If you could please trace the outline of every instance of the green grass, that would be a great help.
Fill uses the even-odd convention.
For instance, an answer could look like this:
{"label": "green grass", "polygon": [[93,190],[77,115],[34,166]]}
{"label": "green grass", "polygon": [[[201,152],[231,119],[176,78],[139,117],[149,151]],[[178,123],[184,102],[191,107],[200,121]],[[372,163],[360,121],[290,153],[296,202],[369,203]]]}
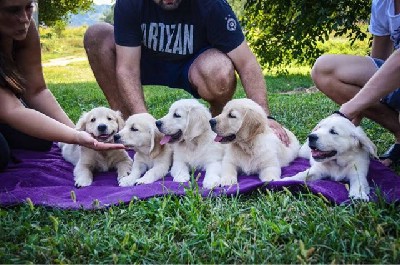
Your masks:
{"label": "green grass", "polygon": [[[397,206],[379,201],[375,203],[360,203],[343,206],[332,205],[323,198],[306,191],[292,193],[288,191],[256,191],[251,194],[231,197],[201,198],[195,188],[189,190],[186,197],[167,196],[143,201],[132,200],[129,204],[114,206],[107,209],[88,211],[67,211],[34,206],[27,204],[10,208],[0,208],[0,263],[400,263],[400,214]],[[298,67],[288,70],[288,74],[268,74],[266,78],[268,86],[270,108],[278,120],[293,131],[302,141],[320,119],[330,114],[337,106],[320,93],[285,93],[312,86],[308,67]],[[76,122],[81,112],[107,103],[96,83],[87,62],[79,62],[63,67],[45,67],[45,76],[49,87],[71,118]],[[180,98],[190,96],[185,92],[162,87],[146,86],[145,93],[149,110],[156,117],[163,117],[171,103]],[[362,127],[377,145],[380,153],[392,143],[393,137],[373,122],[365,120]],[[49,44],[44,56],[45,60],[65,56],[84,56],[83,48],[60,52]],[[70,40],[82,39],[83,30],[75,34],[68,33],[62,43],[67,46]],[[244,93],[240,84],[234,97],[243,97]]]}

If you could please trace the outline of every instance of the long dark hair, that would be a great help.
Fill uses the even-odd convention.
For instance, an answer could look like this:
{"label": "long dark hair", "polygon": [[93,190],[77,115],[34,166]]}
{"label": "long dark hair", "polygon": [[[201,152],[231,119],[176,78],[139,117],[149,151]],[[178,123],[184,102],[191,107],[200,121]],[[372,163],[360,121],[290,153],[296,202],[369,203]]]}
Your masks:
{"label": "long dark hair", "polygon": [[7,88],[11,90],[15,95],[19,97],[24,93],[25,89],[25,84],[24,80],[20,75],[16,66],[14,62],[10,57],[10,59],[0,52],[0,87]]}

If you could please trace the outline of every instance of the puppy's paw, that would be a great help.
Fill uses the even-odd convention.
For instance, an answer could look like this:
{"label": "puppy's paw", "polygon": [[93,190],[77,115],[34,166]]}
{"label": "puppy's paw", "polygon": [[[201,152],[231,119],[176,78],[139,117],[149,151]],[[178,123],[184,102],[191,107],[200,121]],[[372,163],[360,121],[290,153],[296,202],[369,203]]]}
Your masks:
{"label": "puppy's paw", "polygon": [[350,191],[349,193],[349,197],[353,199],[354,200],[356,200],[369,201],[369,197],[367,193],[362,191],[361,192],[355,191],[357,192],[353,191]]}
{"label": "puppy's paw", "polygon": [[79,176],[75,177],[75,186],[78,187],[83,187],[90,186],[92,184],[93,180],[92,178],[85,176]]}
{"label": "puppy's paw", "polygon": [[119,166],[117,171],[118,173],[118,181],[123,178],[129,176],[131,174],[131,170],[132,168],[127,162],[126,165],[123,165]]}
{"label": "puppy's paw", "polygon": [[157,180],[154,176],[145,174],[144,176],[138,179],[137,178],[136,185],[146,184],[150,184],[156,181]]}
{"label": "puppy's paw", "polygon": [[137,178],[135,178],[130,176],[126,176],[124,177],[123,177],[118,180],[119,184],[119,186],[124,187],[134,186],[136,184]]}
{"label": "puppy's paw", "polygon": [[220,186],[221,180],[218,176],[206,176],[203,181],[203,187],[207,189],[212,189],[216,187]]}
{"label": "puppy's paw", "polygon": [[190,180],[190,175],[188,174],[178,174],[180,175],[173,176],[173,180],[174,182],[178,182],[182,183],[187,182]]}
{"label": "puppy's paw", "polygon": [[279,177],[269,176],[265,177],[260,177],[260,180],[263,182],[269,182],[274,181],[281,180]]}
{"label": "puppy's paw", "polygon": [[223,176],[220,180],[220,181],[221,186],[229,186],[236,185],[238,181],[237,177],[227,176]]}
{"label": "puppy's paw", "polygon": [[267,169],[266,169],[262,171],[259,175],[259,179],[263,182],[269,182],[277,180],[281,180],[280,179],[281,172],[279,167],[279,169],[273,168],[272,167]]}
{"label": "puppy's paw", "polygon": [[120,180],[124,178],[129,177],[130,173],[129,171],[125,171],[127,172],[119,173],[117,179],[119,183],[120,181]]}

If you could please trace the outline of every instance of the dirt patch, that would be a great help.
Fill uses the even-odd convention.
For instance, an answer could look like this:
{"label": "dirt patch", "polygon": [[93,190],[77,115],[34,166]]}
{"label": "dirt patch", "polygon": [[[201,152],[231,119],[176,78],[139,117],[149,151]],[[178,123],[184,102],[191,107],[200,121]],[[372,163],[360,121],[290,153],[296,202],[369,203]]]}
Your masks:
{"label": "dirt patch", "polygon": [[308,93],[314,93],[320,91],[315,87],[317,86],[314,86],[306,88],[302,87],[300,87],[293,89],[295,90],[278,93],[281,94],[291,94]]}
{"label": "dirt patch", "polygon": [[44,67],[55,66],[65,66],[69,64],[74,62],[87,61],[87,58],[85,57],[79,57],[69,56],[67,57],[58,58],[54,59],[50,59],[49,62],[43,64]]}

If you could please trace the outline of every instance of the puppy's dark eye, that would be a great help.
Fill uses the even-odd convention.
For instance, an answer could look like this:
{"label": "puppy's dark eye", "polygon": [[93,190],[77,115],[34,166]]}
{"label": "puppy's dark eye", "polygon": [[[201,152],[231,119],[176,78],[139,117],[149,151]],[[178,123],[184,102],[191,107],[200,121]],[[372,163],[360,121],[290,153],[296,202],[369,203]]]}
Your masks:
{"label": "puppy's dark eye", "polygon": [[173,116],[175,118],[181,118],[181,115],[180,115],[176,113],[174,113]]}
{"label": "puppy's dark eye", "polygon": [[236,118],[236,116],[231,113],[229,113],[228,116],[230,118]]}
{"label": "puppy's dark eye", "polygon": [[110,122],[112,119],[111,117],[107,117],[107,118]]}
{"label": "puppy's dark eye", "polygon": [[336,134],[338,134],[334,129],[330,129],[329,133],[332,134],[338,135]]}
{"label": "puppy's dark eye", "polygon": [[139,130],[134,127],[130,127],[132,128],[129,130],[133,131],[137,131]]}
{"label": "puppy's dark eye", "polygon": [[96,118],[93,118],[89,121],[94,122],[96,121]]}

